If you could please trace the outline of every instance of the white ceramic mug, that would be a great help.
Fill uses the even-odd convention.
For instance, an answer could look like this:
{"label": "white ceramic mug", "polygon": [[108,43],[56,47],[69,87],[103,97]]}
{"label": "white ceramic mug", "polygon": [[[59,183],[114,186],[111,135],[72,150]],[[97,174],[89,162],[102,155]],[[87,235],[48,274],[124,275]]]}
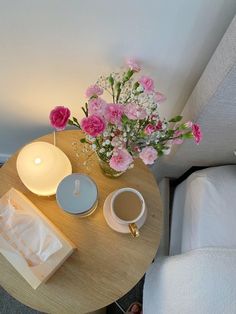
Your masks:
{"label": "white ceramic mug", "polygon": [[[114,220],[119,223],[122,224],[128,225],[130,230],[131,234],[135,237],[139,236],[139,232],[138,228],[136,224],[143,216],[145,214],[146,208],[145,202],[143,197],[141,193],[135,189],[127,187],[116,190],[113,194],[111,200],[111,214]],[[124,192],[132,192],[136,194],[139,198],[140,199],[142,206],[139,215],[132,220],[124,220],[117,216],[114,209],[114,203],[117,196]]]}

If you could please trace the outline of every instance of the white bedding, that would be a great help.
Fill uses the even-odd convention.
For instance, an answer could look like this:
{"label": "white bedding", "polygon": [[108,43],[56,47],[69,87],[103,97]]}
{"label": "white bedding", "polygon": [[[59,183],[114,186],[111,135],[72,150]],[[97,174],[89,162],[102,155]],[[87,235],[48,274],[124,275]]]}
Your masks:
{"label": "white bedding", "polygon": [[204,248],[196,250],[183,254],[175,256],[162,258],[157,258],[147,273],[144,286],[143,305],[143,314],[236,314],[236,250],[232,249]]}
{"label": "white bedding", "polygon": [[170,254],[172,255],[204,247],[223,247],[236,248],[236,165],[225,166],[210,168],[195,172],[186,180],[177,187],[174,198],[172,220],[171,233]]}

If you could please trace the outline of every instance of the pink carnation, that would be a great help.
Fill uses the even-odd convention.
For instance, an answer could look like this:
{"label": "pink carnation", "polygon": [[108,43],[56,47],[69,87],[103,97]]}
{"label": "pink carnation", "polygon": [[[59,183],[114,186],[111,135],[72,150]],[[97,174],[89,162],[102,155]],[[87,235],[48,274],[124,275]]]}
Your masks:
{"label": "pink carnation", "polygon": [[104,131],[105,127],[105,123],[101,117],[97,115],[91,115],[91,116],[83,118],[81,122],[81,126],[82,130],[91,136],[95,137],[99,135]]}
{"label": "pink carnation", "polygon": [[126,149],[117,149],[119,150],[114,150],[114,151],[109,163],[110,167],[117,171],[126,171],[130,165],[133,161],[133,159],[132,157]]}
{"label": "pink carnation", "polygon": [[157,151],[152,147],[148,146],[144,148],[143,148],[140,154],[139,155],[139,156],[146,165],[149,164],[153,164],[154,162],[157,158]]}
{"label": "pink carnation", "polygon": [[146,118],[147,116],[146,110],[145,109],[138,105],[133,103],[128,103],[130,104],[125,105],[124,112],[127,117],[131,120],[141,120]]}
{"label": "pink carnation", "polygon": [[88,101],[88,111],[89,115],[95,114],[100,115],[104,115],[106,106],[106,102],[102,99],[98,97],[99,98],[93,98]]}
{"label": "pink carnation", "polygon": [[154,82],[150,77],[146,76],[143,76],[139,79],[138,83],[139,82],[144,89],[144,91],[149,92],[155,91],[154,90]]}
{"label": "pink carnation", "polygon": [[198,124],[193,124],[192,127],[192,132],[195,139],[195,141],[198,145],[202,139],[203,135],[200,127]]}
{"label": "pink carnation", "polygon": [[165,101],[166,100],[166,96],[159,92],[156,92],[155,94],[155,98],[156,102],[161,103]]}
{"label": "pink carnation", "polygon": [[126,62],[127,66],[133,71],[135,72],[139,72],[141,69],[139,65],[138,64],[134,59],[130,58],[131,59],[127,59]]}
{"label": "pink carnation", "polygon": [[120,104],[111,103],[106,106],[105,113],[105,117],[107,121],[113,124],[120,124],[121,120],[124,110],[124,106]]}
{"label": "pink carnation", "polygon": [[122,137],[120,138],[119,136],[115,136],[115,138],[114,136],[111,142],[111,145],[114,147],[119,148],[117,147],[121,148],[123,148],[127,145],[126,144],[122,139]]}
{"label": "pink carnation", "polygon": [[103,89],[99,86],[95,84],[96,85],[90,85],[92,86],[88,87],[85,93],[85,94],[87,98],[91,98],[93,96],[99,96],[103,94]]}
{"label": "pink carnation", "polygon": [[70,116],[70,111],[67,107],[61,106],[56,106],[50,113],[50,117],[49,115],[51,125],[57,130],[60,131],[60,130],[64,130],[66,126]]}
{"label": "pink carnation", "polygon": [[151,135],[155,130],[156,132],[156,127],[154,125],[150,124],[149,124],[145,127],[144,131],[147,135]]}
{"label": "pink carnation", "polygon": [[162,122],[163,121],[159,120],[156,126],[156,130],[158,131],[162,129]]}

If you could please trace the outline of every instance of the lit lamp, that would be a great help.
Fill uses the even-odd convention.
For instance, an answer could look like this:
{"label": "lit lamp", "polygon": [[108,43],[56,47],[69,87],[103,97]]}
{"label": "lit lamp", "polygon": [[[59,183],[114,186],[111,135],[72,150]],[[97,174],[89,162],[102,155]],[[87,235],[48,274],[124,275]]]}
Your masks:
{"label": "lit lamp", "polygon": [[50,196],[55,194],[58,186],[61,181],[65,177],[72,173],[72,167],[70,161],[66,155],[57,147],[51,144],[44,142],[35,142],[25,146],[20,152],[17,158],[16,167],[17,165],[17,171],[20,178],[24,185],[32,192],[38,195],[43,196]]}

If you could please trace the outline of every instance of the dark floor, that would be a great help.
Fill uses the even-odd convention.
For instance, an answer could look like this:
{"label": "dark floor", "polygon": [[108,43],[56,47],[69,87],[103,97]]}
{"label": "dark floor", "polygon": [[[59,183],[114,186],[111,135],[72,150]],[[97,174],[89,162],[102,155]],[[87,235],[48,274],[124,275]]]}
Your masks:
{"label": "dark floor", "polygon": [[[13,298],[0,287],[0,314],[43,314],[39,312],[34,310],[33,310],[17,301]],[[138,284],[128,293],[118,301],[119,305],[125,310],[129,307],[130,304],[136,301],[142,302],[142,295],[144,279],[143,277]],[[123,312],[119,309],[115,303],[110,305],[107,309],[107,314],[122,314]]]}
{"label": "dark floor", "polygon": [[[136,286],[123,297],[117,301],[121,307],[125,310],[127,310],[130,304],[137,301],[141,303],[142,303],[143,290],[144,278],[145,277],[143,277]],[[107,308],[107,314],[120,314],[123,312],[117,307],[116,303],[112,304]]]}

